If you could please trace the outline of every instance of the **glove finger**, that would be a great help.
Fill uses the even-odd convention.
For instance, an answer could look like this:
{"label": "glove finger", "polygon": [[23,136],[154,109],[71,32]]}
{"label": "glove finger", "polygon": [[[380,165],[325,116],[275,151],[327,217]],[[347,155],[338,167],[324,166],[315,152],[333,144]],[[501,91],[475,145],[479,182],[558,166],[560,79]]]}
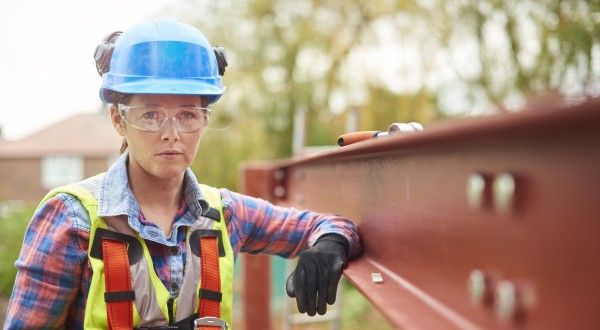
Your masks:
{"label": "glove finger", "polygon": [[337,291],[338,283],[341,277],[344,264],[343,262],[335,262],[332,267],[330,273],[328,289],[327,302],[330,304],[334,304],[336,300]]}
{"label": "glove finger", "polygon": [[318,283],[317,311],[318,314],[323,315],[326,313],[327,307],[328,290],[329,278],[329,269],[328,264],[321,260],[318,265],[319,265],[318,274],[319,274]]}
{"label": "glove finger", "polygon": [[286,291],[287,295],[291,298],[293,298],[295,297],[294,288],[294,282],[293,280],[294,272],[292,272],[287,279],[286,284]]}
{"label": "glove finger", "polygon": [[317,296],[318,276],[317,265],[314,260],[307,260],[304,264],[305,268],[306,300],[306,304],[307,308],[306,311],[309,316],[314,316],[316,313],[316,300]]}
{"label": "glove finger", "polygon": [[293,274],[294,290],[294,294],[296,298],[297,305],[299,313],[305,313],[308,307],[306,295],[306,284],[305,277],[306,279],[304,264],[299,263],[296,269]]}

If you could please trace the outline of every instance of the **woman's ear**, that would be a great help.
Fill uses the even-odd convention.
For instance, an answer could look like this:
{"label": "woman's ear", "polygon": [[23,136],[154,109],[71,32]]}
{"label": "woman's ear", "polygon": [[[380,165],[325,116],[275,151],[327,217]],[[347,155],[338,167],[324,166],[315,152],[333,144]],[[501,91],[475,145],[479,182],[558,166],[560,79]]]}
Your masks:
{"label": "woman's ear", "polygon": [[125,136],[125,132],[124,123],[120,115],[118,110],[115,105],[111,105],[110,110],[110,115],[112,123],[115,129],[118,133],[120,135],[124,137]]}

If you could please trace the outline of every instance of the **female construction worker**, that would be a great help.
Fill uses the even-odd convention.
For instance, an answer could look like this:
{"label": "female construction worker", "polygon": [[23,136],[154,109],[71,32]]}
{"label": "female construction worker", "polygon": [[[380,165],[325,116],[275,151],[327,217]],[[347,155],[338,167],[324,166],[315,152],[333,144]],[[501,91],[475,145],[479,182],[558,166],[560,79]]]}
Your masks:
{"label": "female construction worker", "polygon": [[103,79],[99,97],[110,106],[110,116],[115,129],[124,139],[122,155],[107,172],[51,191],[41,202],[26,232],[21,252],[16,264],[18,272],[6,316],[4,328],[169,329],[219,329],[231,324],[233,265],[238,252],[274,254],[289,258],[299,255],[298,265],[286,283],[287,294],[295,298],[299,311],[312,315],[325,313],[327,304],[335,302],[336,288],[345,261],[359,252],[360,244],[355,226],[343,217],[279,207],[262,200],[200,184],[188,166],[195,159],[202,133],[211,112],[208,107],[223,95],[221,76],[227,63],[222,49],[213,49],[200,31],[190,26],[172,20],[160,19],[136,25],[124,33],[113,33],[98,46],[95,56],[98,70]]}

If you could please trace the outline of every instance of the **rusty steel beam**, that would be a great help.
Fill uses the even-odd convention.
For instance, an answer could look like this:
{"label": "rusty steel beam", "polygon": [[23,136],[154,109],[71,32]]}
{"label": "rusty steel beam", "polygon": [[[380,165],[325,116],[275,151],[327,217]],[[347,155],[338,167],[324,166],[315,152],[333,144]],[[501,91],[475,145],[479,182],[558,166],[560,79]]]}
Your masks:
{"label": "rusty steel beam", "polygon": [[[349,265],[344,273],[350,282],[384,314],[393,326],[411,329],[453,328],[462,329],[499,329],[519,327],[530,329],[576,329],[592,328],[600,324],[600,284],[600,184],[600,99],[595,99],[576,106],[461,120],[426,128],[422,133],[406,136],[395,136],[358,143],[314,156],[262,167],[264,196],[278,204],[342,214],[357,222],[364,245],[364,254]],[[372,280],[377,273],[383,278],[382,284]]]}
{"label": "rusty steel beam", "polygon": [[[270,299],[271,275],[270,260],[268,256],[242,254],[242,277],[243,281],[242,296],[242,309],[241,328],[246,330],[257,329],[270,329]],[[271,192],[274,188],[270,182],[273,181],[272,168],[259,165],[253,165],[246,168],[242,174],[242,186],[245,193],[256,197],[260,197],[269,200],[273,198]]]}

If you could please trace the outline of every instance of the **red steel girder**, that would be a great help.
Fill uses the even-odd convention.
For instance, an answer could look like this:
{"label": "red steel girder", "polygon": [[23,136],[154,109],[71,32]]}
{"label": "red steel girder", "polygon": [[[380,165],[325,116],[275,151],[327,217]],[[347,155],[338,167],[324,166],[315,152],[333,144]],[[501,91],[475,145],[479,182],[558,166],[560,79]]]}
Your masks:
{"label": "red steel girder", "polygon": [[[348,266],[345,275],[388,319],[392,325],[405,328],[512,328],[516,326],[533,329],[568,328],[591,328],[600,323],[599,285],[600,271],[600,116],[600,99],[567,108],[549,109],[456,121],[428,128],[420,134],[390,137],[359,143],[314,156],[261,166],[265,180],[254,180],[264,188],[261,196],[279,204],[345,215],[358,223],[364,246],[364,254]],[[384,283],[374,283],[371,278],[372,273],[381,273]],[[483,278],[476,290],[472,280]],[[483,295],[478,304],[476,291]]]}

